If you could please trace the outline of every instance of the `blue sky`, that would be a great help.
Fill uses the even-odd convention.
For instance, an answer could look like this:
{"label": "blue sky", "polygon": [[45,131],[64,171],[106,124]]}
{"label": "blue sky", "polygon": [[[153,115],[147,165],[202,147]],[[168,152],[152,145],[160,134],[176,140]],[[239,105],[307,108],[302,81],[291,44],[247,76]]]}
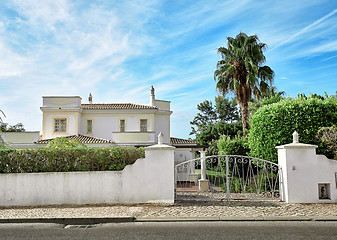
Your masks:
{"label": "blue sky", "polygon": [[216,93],[213,77],[217,61],[221,59],[216,48],[227,45],[226,38],[235,36],[241,31],[249,35],[256,34],[262,42],[268,45],[265,55],[269,66],[275,71],[275,84],[280,91],[285,91],[288,96],[295,97],[299,93],[335,94],[337,90],[337,1],[329,0],[270,1],[242,0],[200,1],[128,0],[122,1],[106,0],[94,1],[72,0],[10,0],[0,2],[0,107],[6,114],[5,122],[12,124],[22,122],[27,130],[41,130],[42,114],[39,108],[42,104],[41,96],[60,95],[78,95],[83,98],[82,102],[86,103],[88,94],[92,92],[94,103],[129,102],[143,104],[149,104],[149,87],[154,84],[157,99],[170,100],[173,113],[171,117],[171,136],[187,138],[191,129],[189,123],[197,112],[196,105],[206,99],[214,100]]}

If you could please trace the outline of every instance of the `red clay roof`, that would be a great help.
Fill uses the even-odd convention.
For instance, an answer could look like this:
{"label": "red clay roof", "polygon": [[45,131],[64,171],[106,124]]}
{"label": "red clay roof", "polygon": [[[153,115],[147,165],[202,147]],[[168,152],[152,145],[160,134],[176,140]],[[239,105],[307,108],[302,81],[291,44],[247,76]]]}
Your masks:
{"label": "red clay roof", "polygon": [[174,145],[175,144],[187,144],[198,145],[198,142],[197,142],[193,140],[184,139],[171,137],[170,139],[170,143]]}
{"label": "red clay roof", "polygon": [[153,106],[136,104],[130,103],[112,103],[110,104],[81,104],[82,109],[89,110],[103,110],[120,109],[157,109],[157,107]]}
{"label": "red clay roof", "polygon": [[[66,136],[64,137],[73,140],[77,140],[81,142],[81,143],[88,144],[102,144],[113,143],[111,142],[113,141],[100,138],[93,137],[79,134],[77,135]],[[45,140],[41,140],[34,142],[37,144],[46,144],[55,139],[43,139]]]}

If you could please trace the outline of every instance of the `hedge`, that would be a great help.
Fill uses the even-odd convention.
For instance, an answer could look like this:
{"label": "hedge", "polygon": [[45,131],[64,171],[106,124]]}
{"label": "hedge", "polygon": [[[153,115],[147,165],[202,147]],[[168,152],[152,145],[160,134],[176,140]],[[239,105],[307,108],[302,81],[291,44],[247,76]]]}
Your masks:
{"label": "hedge", "polygon": [[44,172],[59,172],[82,171],[119,171],[125,168],[126,165],[132,164],[139,158],[144,158],[144,149],[116,147],[112,147],[110,148],[84,148],[62,149],[40,149],[18,150],[8,149],[0,150],[0,173],[21,173]]}
{"label": "hedge", "polygon": [[250,121],[249,142],[249,148],[251,149],[250,156],[256,157],[272,161],[277,163],[277,151],[276,146],[291,143],[292,141],[292,135],[294,131],[298,132],[300,137],[299,139],[301,143],[315,144],[319,145],[318,153],[326,154],[327,153],[323,146],[316,137],[318,131],[320,127],[328,127],[337,122],[337,99],[333,97],[327,99],[309,98],[304,98],[300,97],[296,99],[286,99],[279,102],[261,107],[252,117]]}

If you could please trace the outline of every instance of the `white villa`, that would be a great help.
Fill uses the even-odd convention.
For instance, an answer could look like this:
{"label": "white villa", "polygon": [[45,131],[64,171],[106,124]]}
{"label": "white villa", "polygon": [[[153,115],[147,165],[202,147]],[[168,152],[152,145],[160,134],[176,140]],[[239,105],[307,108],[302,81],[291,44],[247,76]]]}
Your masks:
{"label": "white villa", "polygon": [[161,131],[164,137],[164,143],[176,147],[175,154],[175,161],[179,162],[194,158],[195,152],[203,149],[195,141],[170,137],[170,116],[172,112],[170,109],[170,101],[158,100],[155,97],[155,91],[152,85],[150,92],[150,100],[149,105],[143,105],[131,103],[93,103],[93,98],[90,93],[87,103],[82,103],[82,98],[78,96],[43,96],[43,106],[40,108],[43,113],[42,130],[42,135],[38,132],[10,133],[0,133],[2,137],[8,144],[14,148],[28,148],[45,147],[48,142],[57,137],[65,137],[73,139],[77,139],[90,147],[119,146],[149,146],[158,143],[158,136]]}

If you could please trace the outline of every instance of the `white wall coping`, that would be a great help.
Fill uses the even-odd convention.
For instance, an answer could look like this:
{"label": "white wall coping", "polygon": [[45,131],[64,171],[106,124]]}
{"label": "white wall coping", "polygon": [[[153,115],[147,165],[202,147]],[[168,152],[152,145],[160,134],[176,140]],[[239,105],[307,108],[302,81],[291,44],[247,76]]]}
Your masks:
{"label": "white wall coping", "polygon": [[42,96],[42,98],[78,98],[83,99],[79,96],[64,96],[60,95],[62,96]]}
{"label": "white wall coping", "polygon": [[153,145],[148,147],[143,148],[146,150],[174,150],[175,148],[175,147],[164,144],[155,144],[157,145]]}
{"label": "white wall coping", "polygon": [[282,145],[280,146],[276,146],[277,149],[289,149],[304,148],[316,148],[319,146],[315,145],[300,143],[291,143],[289,144]]}

